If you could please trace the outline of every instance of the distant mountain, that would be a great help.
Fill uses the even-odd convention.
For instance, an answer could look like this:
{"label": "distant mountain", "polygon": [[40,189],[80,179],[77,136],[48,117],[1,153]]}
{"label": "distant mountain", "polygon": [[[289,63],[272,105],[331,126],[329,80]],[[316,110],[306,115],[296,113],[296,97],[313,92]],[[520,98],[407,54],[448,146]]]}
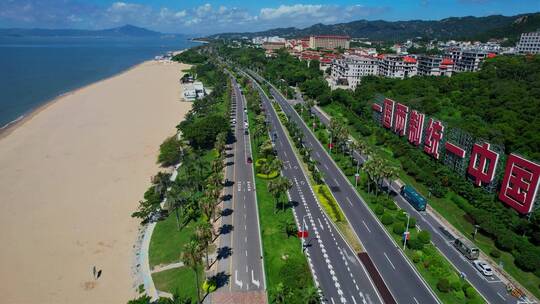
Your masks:
{"label": "distant mountain", "polygon": [[380,20],[373,21],[361,20],[350,22],[330,25],[318,24],[302,29],[292,27],[288,28],[277,28],[259,32],[227,33],[211,35],[207,38],[232,38],[264,36],[279,36],[289,38],[313,35],[348,35],[354,38],[367,38],[373,40],[395,41],[418,37],[444,39],[481,39],[513,37],[524,31],[533,31],[540,27],[540,12],[513,16],[494,15],[483,17],[451,17],[436,21],[413,20],[407,21],[396,21],[392,22]]}
{"label": "distant mountain", "polygon": [[0,29],[0,36],[26,36],[24,37],[31,36],[50,37],[54,36],[71,37],[158,37],[166,34],[164,34],[131,25],[125,25],[123,26],[109,29],[97,30],[87,30],[65,29],[40,29],[36,28],[32,29],[12,28],[8,29]]}

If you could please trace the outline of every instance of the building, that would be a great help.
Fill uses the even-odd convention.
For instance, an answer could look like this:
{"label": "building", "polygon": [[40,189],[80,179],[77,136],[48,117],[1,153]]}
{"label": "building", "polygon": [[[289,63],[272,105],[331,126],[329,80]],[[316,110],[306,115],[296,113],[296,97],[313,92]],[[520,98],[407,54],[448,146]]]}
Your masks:
{"label": "building", "polygon": [[454,71],[459,72],[478,71],[482,62],[487,58],[495,57],[495,53],[489,53],[486,51],[477,49],[453,48],[448,48],[445,53],[445,57],[450,58],[454,63]]}
{"label": "building", "polygon": [[389,55],[380,55],[376,58],[380,58],[379,59],[378,75],[386,77],[403,79],[404,78],[411,77],[417,75],[417,60],[411,56]]}
{"label": "building", "polygon": [[449,58],[445,58],[441,56],[418,55],[417,58],[418,66],[417,71],[417,75],[424,76],[451,76],[453,72],[454,66],[454,62]]}
{"label": "building", "polygon": [[316,49],[320,48],[325,49],[337,49],[335,48],[350,49],[350,36],[324,35],[319,35],[317,36],[310,36],[309,41],[309,47],[312,49]]}
{"label": "building", "polygon": [[202,82],[198,81],[193,81],[195,82],[184,84],[184,98],[188,101],[193,101],[193,100],[202,98],[206,95],[206,91]]}
{"label": "building", "polygon": [[262,48],[268,51],[273,51],[278,49],[285,48],[285,42],[265,42],[262,44]]}
{"label": "building", "polygon": [[540,30],[539,28],[536,32],[524,33],[521,34],[520,40],[517,44],[516,49],[517,47],[517,52],[521,54],[539,54],[540,52]]}
{"label": "building", "polygon": [[338,59],[334,59],[331,65],[331,72],[330,81],[333,88],[340,86],[347,86],[347,88],[354,90],[363,77],[371,75],[378,75],[378,59],[375,57],[352,55],[344,55],[343,58]]}

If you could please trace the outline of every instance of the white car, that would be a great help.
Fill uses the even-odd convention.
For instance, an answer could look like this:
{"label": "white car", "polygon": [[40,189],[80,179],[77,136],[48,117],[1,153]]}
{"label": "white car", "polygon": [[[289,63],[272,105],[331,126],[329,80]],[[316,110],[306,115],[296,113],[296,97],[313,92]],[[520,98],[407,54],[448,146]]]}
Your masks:
{"label": "white car", "polygon": [[489,264],[484,261],[480,260],[477,260],[473,262],[473,264],[477,270],[481,272],[484,276],[492,276],[493,274],[493,272]]}

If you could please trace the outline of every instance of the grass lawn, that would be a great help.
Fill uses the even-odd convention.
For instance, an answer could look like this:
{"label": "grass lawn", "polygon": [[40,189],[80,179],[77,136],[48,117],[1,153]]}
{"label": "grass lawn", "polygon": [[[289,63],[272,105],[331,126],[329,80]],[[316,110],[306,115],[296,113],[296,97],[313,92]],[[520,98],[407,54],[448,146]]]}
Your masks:
{"label": "grass lawn", "polygon": [[[474,231],[474,225],[468,219],[466,213],[453,202],[453,200],[460,200],[467,203],[465,199],[451,191],[444,197],[439,199],[433,196],[428,198],[430,205],[450,223],[458,230],[472,241],[472,235]],[[514,258],[511,253],[507,252],[501,251],[501,257],[494,260],[498,263],[502,262],[504,270],[517,281],[538,298],[540,298],[540,278],[532,273],[523,271],[514,265]],[[371,136],[367,138],[358,133],[353,126],[349,126],[349,130],[354,138],[365,138],[377,155],[381,156],[389,161],[398,168],[398,175],[401,180],[417,189],[426,198],[429,192],[427,188],[424,184],[418,182],[413,178],[409,176],[402,170],[399,160],[394,158],[390,149],[380,146],[375,146],[375,136]],[[493,240],[479,232],[474,242],[485,254],[489,254],[492,250],[496,248]],[[331,117],[344,116],[339,112],[344,110],[338,105],[333,104],[322,107]]]}
{"label": "grass lawn", "polygon": [[[190,297],[193,301],[194,304],[197,299],[197,290],[195,284],[195,274],[191,268],[187,267],[181,267],[152,274],[152,277],[156,288],[161,291],[165,291],[173,294],[178,293],[182,297]],[[201,267],[199,270],[199,278],[201,286],[204,279],[204,274]]]}
{"label": "grass lawn", "polygon": [[149,261],[151,270],[155,266],[161,264],[168,264],[178,262],[180,261],[180,254],[183,247],[187,242],[189,242],[194,234],[194,230],[197,225],[197,221],[191,221],[180,231],[177,230],[176,218],[174,212],[164,220],[157,223],[152,236],[149,249]]}

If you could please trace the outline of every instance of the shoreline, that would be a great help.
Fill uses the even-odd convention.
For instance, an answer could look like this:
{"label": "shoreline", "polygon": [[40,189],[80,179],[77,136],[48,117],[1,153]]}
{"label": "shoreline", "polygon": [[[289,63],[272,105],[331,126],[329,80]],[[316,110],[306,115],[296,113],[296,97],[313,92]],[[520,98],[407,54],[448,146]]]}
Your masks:
{"label": "shoreline", "polygon": [[70,91],[60,94],[53,98],[46,100],[40,105],[29,110],[15,119],[9,122],[0,128],[0,140],[8,136],[21,126],[49,107],[58,102],[63,98],[77,93],[78,92],[87,88],[105,81],[122,75],[137,67],[153,60],[145,60],[117,73],[105,78],[96,81],[82,86]]}

